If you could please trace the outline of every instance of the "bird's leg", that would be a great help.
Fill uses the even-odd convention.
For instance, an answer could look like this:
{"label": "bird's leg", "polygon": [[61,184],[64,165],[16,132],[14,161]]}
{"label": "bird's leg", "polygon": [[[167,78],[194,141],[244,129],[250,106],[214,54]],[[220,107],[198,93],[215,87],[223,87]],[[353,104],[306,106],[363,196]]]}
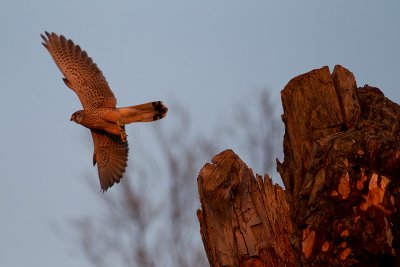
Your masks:
{"label": "bird's leg", "polygon": [[125,127],[124,127],[125,125],[118,120],[117,123],[118,129],[119,127],[120,135],[122,142],[124,142],[124,143],[128,141],[126,139],[127,135],[125,131]]}
{"label": "bird's leg", "polygon": [[125,130],[123,130],[123,132],[122,130],[120,134],[122,142],[125,143],[128,141],[126,140],[127,134],[125,132]]}

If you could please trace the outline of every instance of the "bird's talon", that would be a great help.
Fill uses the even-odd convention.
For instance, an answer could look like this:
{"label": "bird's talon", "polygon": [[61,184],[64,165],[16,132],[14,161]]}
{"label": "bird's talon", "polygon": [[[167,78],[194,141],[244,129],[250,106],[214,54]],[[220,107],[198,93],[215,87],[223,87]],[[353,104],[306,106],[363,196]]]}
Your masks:
{"label": "bird's talon", "polygon": [[126,136],[127,138],[127,136],[125,132],[121,132],[120,136],[123,143],[127,142]]}

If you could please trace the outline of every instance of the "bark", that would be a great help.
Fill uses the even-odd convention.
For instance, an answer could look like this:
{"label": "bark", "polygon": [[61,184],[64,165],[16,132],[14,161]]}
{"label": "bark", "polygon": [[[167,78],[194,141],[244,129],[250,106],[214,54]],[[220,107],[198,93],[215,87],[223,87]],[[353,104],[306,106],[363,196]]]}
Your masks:
{"label": "bark", "polygon": [[[212,158],[212,164],[206,164],[199,173],[198,181],[202,210],[197,212],[201,227],[201,233],[208,258],[212,266],[281,266],[285,263],[289,266],[293,265],[294,257],[287,235],[292,232],[291,221],[288,204],[285,200],[285,194],[279,186],[273,185],[269,177],[265,175],[264,180],[260,176],[254,177],[252,170],[247,167],[232,150],[227,150]],[[257,263],[261,265],[252,265]]]}
{"label": "bark", "polygon": [[400,107],[386,98],[379,89],[367,85],[358,89],[353,74],[338,64],[331,75],[327,66],[296,77],[290,81],[281,93],[284,112],[282,119],[285,124],[284,149],[284,163],[277,162],[277,167],[285,186],[285,190],[273,184],[267,174],[264,179],[256,175],[229,149],[212,158],[212,164],[206,164],[199,173],[198,180],[201,208],[198,212],[202,238],[211,266],[400,266],[399,253],[400,218],[397,210],[400,205],[400,188],[399,184],[400,166]]}

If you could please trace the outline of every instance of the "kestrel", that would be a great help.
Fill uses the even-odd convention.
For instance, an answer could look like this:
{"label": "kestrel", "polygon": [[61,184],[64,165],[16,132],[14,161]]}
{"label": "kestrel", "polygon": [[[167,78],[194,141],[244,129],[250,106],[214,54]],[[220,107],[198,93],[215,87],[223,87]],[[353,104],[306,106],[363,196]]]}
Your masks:
{"label": "kestrel", "polygon": [[79,45],[75,45],[72,40],[66,38],[62,35],[58,36],[57,34],[45,32],[45,35],[41,35],[44,41],[43,44],[50,54],[58,67],[64,76],[63,80],[65,84],[77,94],[84,109],[73,113],[70,120],[82,125],[91,130],[92,137],[94,145],[93,164],[98,166],[98,172],[102,191],[107,191],[115,182],[118,183],[122,177],[127,165],[128,153],[128,143],[126,139],[125,124],[136,122],[149,122],[161,119],[165,117],[168,110],[161,101],[157,101],[134,106],[116,108],[116,99],[101,71],[85,51],[81,49]]}

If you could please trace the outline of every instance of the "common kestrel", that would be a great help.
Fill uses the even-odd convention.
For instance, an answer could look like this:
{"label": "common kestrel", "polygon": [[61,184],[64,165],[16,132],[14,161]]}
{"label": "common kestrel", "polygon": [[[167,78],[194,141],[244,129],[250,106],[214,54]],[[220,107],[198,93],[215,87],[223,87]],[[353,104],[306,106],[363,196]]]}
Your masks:
{"label": "common kestrel", "polygon": [[44,41],[43,44],[50,54],[58,67],[64,76],[63,80],[65,84],[77,94],[84,109],[73,113],[70,120],[82,125],[91,130],[94,145],[93,166],[97,164],[101,188],[104,192],[115,183],[118,183],[122,177],[127,165],[128,153],[128,143],[126,139],[125,124],[136,122],[149,122],[161,119],[165,117],[168,110],[166,106],[160,101],[151,102],[139,105],[119,108],[116,107],[116,99],[101,71],[84,50],[81,49],[79,45],[75,45],[72,40],[66,38],[62,35],[58,36],[58,34],[45,32],[45,35],[41,35]]}

